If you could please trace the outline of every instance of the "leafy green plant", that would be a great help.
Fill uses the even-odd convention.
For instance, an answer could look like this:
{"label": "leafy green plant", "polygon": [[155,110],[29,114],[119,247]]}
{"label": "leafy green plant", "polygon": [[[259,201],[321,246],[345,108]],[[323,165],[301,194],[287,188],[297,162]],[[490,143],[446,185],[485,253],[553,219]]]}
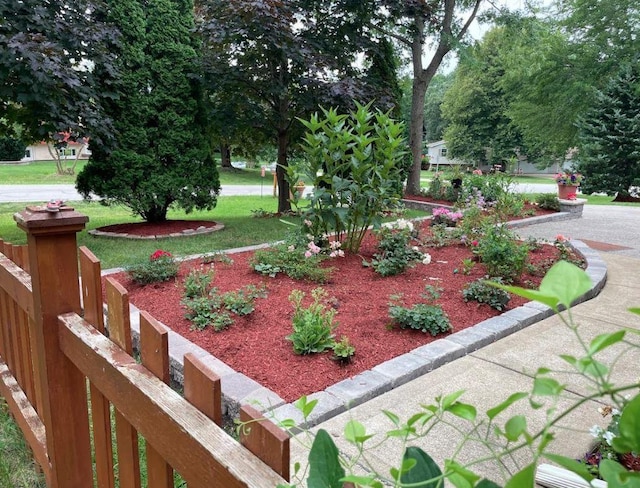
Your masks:
{"label": "leafy green plant", "polygon": [[355,348],[349,341],[348,336],[342,336],[340,340],[334,343],[333,348],[333,359],[342,364],[346,364],[350,362],[355,354]]}
{"label": "leafy green plant", "polygon": [[[601,459],[598,472],[611,488],[637,488],[640,484],[638,473],[631,472],[620,462],[623,455],[640,452],[640,431],[637,426],[640,415],[640,379],[619,386],[613,383],[611,368],[599,359],[603,353],[611,355],[613,346],[622,346],[623,352],[611,360],[616,365],[629,350],[637,351],[640,345],[629,337],[638,334],[632,329],[624,329],[598,335],[586,341],[571,314],[571,305],[582,295],[591,289],[591,280],[584,271],[561,260],[547,273],[537,291],[494,283],[493,286],[548,306],[556,312],[561,322],[576,339],[583,351],[577,356],[561,355],[566,367],[556,371],[541,367],[534,375],[531,390],[514,392],[485,411],[462,401],[463,390],[439,396],[415,412],[410,412],[405,420],[392,411],[382,411],[390,423],[390,428],[379,436],[366,430],[365,426],[356,419],[346,422],[343,433],[344,439],[352,445],[354,454],[347,456],[339,451],[330,434],[320,428],[310,444],[307,487],[341,487],[342,483],[351,482],[358,486],[380,488],[387,486],[398,488],[403,486],[442,487],[446,482],[455,487],[500,488],[497,483],[481,477],[473,471],[474,466],[492,461],[502,466],[506,457],[512,459],[522,452],[527,460],[516,472],[509,472],[506,488],[534,487],[536,467],[541,460],[546,459],[575,473],[589,483],[594,477],[593,468],[573,459],[553,453],[554,430],[564,428],[566,417],[594,400],[609,403],[619,414],[608,443],[613,456]],[[444,460],[441,468],[424,450],[411,445],[412,441],[428,437],[434,430],[452,426],[460,437],[453,455]],[[376,469],[380,459],[369,459],[369,448],[378,448],[390,440],[404,443],[404,455],[397,465],[388,470]],[[583,396],[567,395],[566,387],[554,377],[557,372],[564,378],[572,374],[582,376],[590,385],[590,393]],[[302,397],[294,404],[306,423],[319,401]],[[476,458],[460,461],[458,455],[465,445],[483,446],[487,449]],[[546,419],[537,430],[528,421],[525,409],[528,405],[534,412],[544,410]],[[292,419],[280,423],[285,428],[297,425]],[[509,416],[508,410],[517,404],[520,411]],[[372,468],[363,474],[360,467],[365,465]],[[640,308],[631,308],[630,312],[640,315]]]}
{"label": "leafy green plant", "polygon": [[225,293],[222,297],[222,302],[227,310],[241,316],[251,314],[255,309],[255,300],[258,298],[262,298],[266,297],[266,288],[264,285],[257,287],[254,285],[247,285],[239,290]]}
{"label": "leafy green plant", "polygon": [[414,228],[412,223],[401,219],[394,223],[384,225],[375,233],[379,239],[378,247],[379,252],[374,255],[371,262],[363,262],[363,265],[372,267],[374,271],[383,276],[390,276],[399,274],[403,272],[408,268],[414,265],[417,261],[421,261],[425,264],[429,264],[431,259],[430,255],[424,254],[416,247],[411,247],[410,244]]}
{"label": "leafy green plant", "polygon": [[317,113],[308,120],[300,120],[307,129],[302,145],[305,157],[288,167],[289,180],[294,181],[301,175],[313,184],[314,188],[305,217],[310,222],[314,237],[335,233],[343,244],[344,250],[357,253],[369,226],[379,227],[383,212],[402,196],[402,181],[406,175],[405,152],[405,141],[403,137],[403,124],[392,120],[388,113],[371,111],[371,103],[362,106],[356,102],[356,110],[348,114],[339,114],[335,109],[323,110],[321,116]]}
{"label": "leafy green plant", "polygon": [[334,343],[333,329],[335,329],[334,318],[337,310],[328,308],[322,301],[327,298],[326,290],[316,287],[311,293],[313,301],[308,307],[304,307],[302,303],[306,294],[299,290],[292,290],[289,299],[294,306],[293,325],[293,333],[286,337],[293,345],[294,352],[301,355],[322,352],[333,347]]}
{"label": "leafy green plant", "polygon": [[294,279],[303,280],[307,280],[319,283],[323,283],[327,281],[332,270],[331,268],[322,267],[321,262],[327,257],[321,254],[316,254],[305,256],[305,250],[292,244],[285,243],[276,245],[267,249],[257,250],[251,260],[250,264],[255,271],[261,274],[274,277],[279,273],[283,273]]}
{"label": "leafy green plant", "polygon": [[184,279],[183,286],[184,290],[182,295],[187,298],[194,298],[207,296],[211,287],[215,274],[213,267],[206,268],[203,266],[198,268],[192,268]]}
{"label": "leafy green plant", "polygon": [[506,282],[511,282],[518,278],[523,272],[528,256],[528,249],[526,245],[518,242],[513,232],[503,225],[485,227],[485,234],[478,240],[477,252],[486,268],[489,275],[492,276],[500,277]]}
{"label": "leafy green plant", "polygon": [[145,285],[151,283],[168,281],[177,275],[179,266],[173,257],[171,253],[159,249],[150,255],[148,261],[128,266],[126,270],[132,280],[139,284]]}
{"label": "leafy green plant", "polygon": [[402,295],[394,295],[390,297],[389,310],[389,315],[393,322],[404,329],[408,328],[421,331],[435,336],[440,333],[450,332],[452,327],[447,316],[440,306],[434,304],[435,300],[440,297],[440,290],[428,284],[425,288],[425,293],[421,296],[428,302],[415,304],[411,307],[406,307],[402,305]]}
{"label": "leafy green plant", "polygon": [[[462,294],[465,302],[472,301],[476,301],[479,303],[484,303],[497,310],[501,311],[505,310],[510,299],[510,295],[506,291],[494,287],[487,283],[486,278],[477,280],[467,284],[462,291]],[[502,283],[501,278],[488,278],[497,283]]]}
{"label": "leafy green plant", "polygon": [[544,193],[536,196],[535,201],[541,209],[546,209],[550,210],[559,211],[560,209],[560,205],[558,197],[555,193]]}

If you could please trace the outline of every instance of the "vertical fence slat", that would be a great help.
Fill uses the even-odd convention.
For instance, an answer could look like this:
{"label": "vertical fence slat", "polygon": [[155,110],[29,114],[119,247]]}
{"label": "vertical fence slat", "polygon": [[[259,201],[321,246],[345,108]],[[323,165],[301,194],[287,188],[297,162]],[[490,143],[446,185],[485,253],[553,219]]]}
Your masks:
{"label": "vertical fence slat", "polygon": [[10,298],[6,292],[2,289],[0,289],[0,354],[7,365],[9,364],[9,338],[7,329],[8,325],[8,301]]}
{"label": "vertical fence slat", "polygon": [[24,385],[23,362],[20,353],[21,332],[18,323],[18,308],[16,304],[13,300],[9,300],[8,315],[8,323],[10,339],[11,359],[9,366],[16,379],[21,387]]}
{"label": "vertical fence slat", "polygon": [[[96,479],[98,488],[114,488],[114,470],[110,408],[110,403],[94,385],[90,382],[90,389],[95,459]],[[101,267],[98,258],[84,246],[80,248],[80,265],[82,280],[82,293],[84,308],[84,319],[104,334],[104,325],[102,301]]]}
{"label": "vertical fence slat", "polygon": [[[138,441],[137,432],[125,418],[116,410],[115,415],[118,468],[118,476],[121,488],[141,488],[140,473]],[[108,310],[109,338],[130,355],[133,355],[133,351],[131,339],[129,307],[128,294],[127,290],[109,276],[106,280],[106,291]]]}
{"label": "vertical fence slat", "polygon": [[[150,372],[165,383],[169,385],[170,379],[168,345],[168,330],[146,312],[140,312],[140,348],[142,363]],[[148,442],[146,445],[148,486],[156,488],[173,488],[173,469]]]}
{"label": "vertical fence slat", "polygon": [[263,416],[264,415],[254,408],[249,405],[243,405],[240,410],[240,422],[249,422],[249,424],[242,427],[241,432],[240,440],[243,445],[281,476],[288,481],[290,480],[290,439],[288,434]]}
{"label": "vertical fence slat", "polygon": [[187,400],[218,425],[222,427],[222,404],[221,385],[220,378],[209,368],[191,353],[184,354],[184,395]]}
{"label": "vertical fence slat", "polygon": [[27,314],[22,310],[18,310],[18,325],[20,332],[20,354],[24,376],[22,385],[22,388],[32,405],[36,405],[34,385],[34,372],[32,360],[31,337],[30,339],[29,319]]}

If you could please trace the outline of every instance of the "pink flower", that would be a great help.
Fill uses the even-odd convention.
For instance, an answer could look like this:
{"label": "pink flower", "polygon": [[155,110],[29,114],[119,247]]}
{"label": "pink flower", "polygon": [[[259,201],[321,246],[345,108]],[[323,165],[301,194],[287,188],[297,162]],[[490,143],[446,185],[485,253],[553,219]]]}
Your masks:
{"label": "pink flower", "polygon": [[471,242],[472,246],[477,247],[478,245],[479,244],[477,240],[475,240]]}
{"label": "pink flower", "polygon": [[305,258],[309,258],[314,254],[311,251],[307,250],[304,254]]}
{"label": "pink flower", "polygon": [[561,234],[558,234],[555,239],[559,242],[564,242],[568,240],[569,239]]}

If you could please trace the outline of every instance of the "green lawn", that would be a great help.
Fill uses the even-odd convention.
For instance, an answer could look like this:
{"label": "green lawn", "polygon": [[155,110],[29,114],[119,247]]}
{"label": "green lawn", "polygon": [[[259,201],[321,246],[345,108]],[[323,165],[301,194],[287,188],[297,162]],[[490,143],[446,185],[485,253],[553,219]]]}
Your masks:
{"label": "green lawn", "polygon": [[[4,164],[0,165],[0,184],[14,184],[18,185],[25,184],[33,185],[38,184],[75,184],[75,175],[57,175],[55,162],[51,161],[39,161],[19,164]],[[260,185],[261,183],[270,188],[273,182],[273,178],[271,172],[267,170],[263,179],[260,168],[249,169],[223,168],[219,168],[221,183],[228,185],[250,185],[248,184]],[[76,176],[86,163],[85,159],[77,162],[76,171]]]}
{"label": "green lawn", "polygon": [[[587,195],[579,194],[578,198],[587,200],[587,205],[603,205],[626,206],[633,206],[637,207],[640,206],[640,203],[618,202],[613,202],[614,196]],[[535,201],[535,199],[538,194],[536,193],[527,193],[523,194],[526,198],[532,201]]]}
{"label": "green lawn", "polygon": [[[124,266],[145,260],[157,249],[163,249],[177,256],[205,253],[257,244],[272,242],[282,239],[293,228],[276,217],[260,218],[254,217],[252,211],[262,209],[268,212],[276,212],[278,201],[269,194],[263,197],[255,196],[223,197],[219,198],[217,207],[212,211],[196,212],[186,215],[183,211],[175,210],[169,212],[169,219],[208,220],[220,221],[225,226],[223,230],[209,234],[180,238],[171,238],[156,240],[132,240],[95,237],[88,234],[87,230],[107,225],[130,222],[137,222],[143,220],[135,217],[124,207],[106,207],[96,202],[74,202],[73,205],[76,210],[90,216],[87,228],[78,235],[78,244],[87,246],[102,262],[103,269]],[[16,225],[12,217],[14,213],[24,210],[26,203],[0,203],[0,238],[15,244],[22,244],[26,242],[25,234]],[[407,211],[407,217],[417,217],[425,213],[417,211]],[[285,221],[296,221],[297,217],[286,217]]]}

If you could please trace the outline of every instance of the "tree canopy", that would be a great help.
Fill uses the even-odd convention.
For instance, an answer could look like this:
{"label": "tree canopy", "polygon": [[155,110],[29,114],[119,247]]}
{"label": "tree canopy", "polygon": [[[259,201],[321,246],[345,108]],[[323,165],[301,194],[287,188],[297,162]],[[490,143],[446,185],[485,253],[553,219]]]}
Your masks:
{"label": "tree canopy", "polygon": [[583,192],[605,192],[610,195],[617,194],[621,197],[628,197],[631,186],[640,187],[640,72],[637,63],[624,65],[616,77],[612,79],[603,91],[597,91],[596,102],[579,123],[580,133],[579,169],[586,176],[582,186]]}
{"label": "tree canopy", "polygon": [[[282,212],[290,209],[288,185],[285,175],[291,145],[301,137],[302,128],[297,118],[305,118],[320,106],[351,106],[354,100],[367,100],[376,97],[378,106],[394,104],[395,70],[389,58],[389,49],[385,41],[373,41],[363,34],[362,25],[353,8],[338,10],[337,2],[298,0],[283,2],[271,0],[256,1],[236,0],[206,0],[199,4],[200,31],[203,37],[207,78],[214,109],[235,99],[246,110],[236,122],[260,132],[277,146],[277,177],[280,190],[278,209]],[[356,61],[359,54],[367,55],[363,68],[358,67]],[[372,82],[365,82],[369,74]]]}
{"label": "tree canopy", "polygon": [[37,0],[4,0],[0,4],[0,132],[13,135],[13,128],[16,123],[21,126],[20,136],[27,142],[48,140],[60,132],[66,132],[78,137],[87,135],[90,130],[95,138],[108,137],[111,127],[100,106],[100,100],[111,92],[98,92],[91,65],[98,62],[111,71],[111,55],[105,48],[105,40],[114,36],[114,32],[96,18],[94,14],[101,2],[90,0],[71,0],[63,2],[44,2]]}
{"label": "tree canopy", "polygon": [[77,188],[86,197],[93,193],[103,197],[103,202],[123,204],[148,221],[165,221],[168,208],[174,203],[188,211],[195,209],[209,209],[215,206],[219,183],[217,169],[210,153],[199,66],[198,45],[194,37],[193,6],[189,0],[112,0],[101,14],[108,23],[118,29],[121,35],[118,43],[110,46],[116,55],[119,76],[112,77],[106,66],[96,64],[97,87],[112,91],[118,95],[105,102],[105,110],[113,121],[114,131],[113,140],[103,144],[91,143],[92,157],[77,178]]}

